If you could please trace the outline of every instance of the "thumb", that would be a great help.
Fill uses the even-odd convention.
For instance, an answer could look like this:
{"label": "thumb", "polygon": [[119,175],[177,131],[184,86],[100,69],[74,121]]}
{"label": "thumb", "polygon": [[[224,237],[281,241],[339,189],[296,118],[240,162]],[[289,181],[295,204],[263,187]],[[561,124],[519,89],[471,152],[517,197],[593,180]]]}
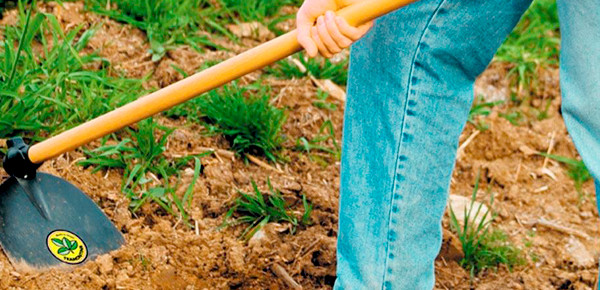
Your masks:
{"label": "thumb", "polygon": [[306,50],[307,54],[311,57],[315,57],[318,53],[318,49],[316,45],[312,39],[310,31],[314,23],[314,19],[310,19],[307,15],[300,10],[297,15],[296,21],[297,29],[298,34],[297,39],[301,46]]}

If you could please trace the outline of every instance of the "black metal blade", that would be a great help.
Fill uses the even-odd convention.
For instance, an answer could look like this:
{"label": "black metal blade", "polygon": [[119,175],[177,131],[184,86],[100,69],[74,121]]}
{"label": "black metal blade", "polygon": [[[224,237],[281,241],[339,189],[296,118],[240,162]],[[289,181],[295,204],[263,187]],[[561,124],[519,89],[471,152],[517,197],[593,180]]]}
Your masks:
{"label": "black metal blade", "polygon": [[80,264],[97,256],[119,248],[125,241],[122,235],[94,202],[85,194],[73,185],[63,179],[49,174],[38,172],[36,178],[32,180],[18,180],[12,177],[0,185],[0,244],[12,263],[17,269],[30,270],[39,270],[54,267]]}

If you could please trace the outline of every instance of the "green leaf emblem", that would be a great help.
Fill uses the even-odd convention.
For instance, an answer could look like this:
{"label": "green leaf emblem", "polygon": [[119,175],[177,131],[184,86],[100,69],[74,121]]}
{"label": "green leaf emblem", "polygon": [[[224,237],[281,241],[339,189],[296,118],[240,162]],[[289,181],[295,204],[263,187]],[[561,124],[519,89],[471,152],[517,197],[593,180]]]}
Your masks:
{"label": "green leaf emblem", "polygon": [[61,247],[63,248],[59,248],[57,252],[58,252],[58,254],[62,255],[66,255],[70,253],[70,250],[65,247]]}
{"label": "green leaf emblem", "polygon": [[62,240],[55,238],[53,238],[52,241],[53,244],[60,247],[64,247],[63,246]]}

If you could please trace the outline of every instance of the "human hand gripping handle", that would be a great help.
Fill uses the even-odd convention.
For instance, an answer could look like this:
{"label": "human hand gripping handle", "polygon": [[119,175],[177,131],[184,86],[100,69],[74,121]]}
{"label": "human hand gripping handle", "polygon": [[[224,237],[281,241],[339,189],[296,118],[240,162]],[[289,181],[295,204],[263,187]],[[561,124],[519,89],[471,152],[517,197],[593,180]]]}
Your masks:
{"label": "human hand gripping handle", "polygon": [[319,53],[323,56],[328,58],[346,48],[366,34],[373,24],[372,20],[356,27],[351,25],[342,17],[337,15],[333,12],[345,7],[364,0],[306,0],[298,11],[296,19],[298,34],[298,41],[306,51],[310,57],[314,57]]}

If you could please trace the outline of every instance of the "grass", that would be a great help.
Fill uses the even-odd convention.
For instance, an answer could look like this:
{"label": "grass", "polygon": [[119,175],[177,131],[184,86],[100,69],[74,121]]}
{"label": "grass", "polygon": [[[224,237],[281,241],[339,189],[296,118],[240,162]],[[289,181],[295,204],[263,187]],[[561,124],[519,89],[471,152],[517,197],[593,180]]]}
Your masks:
{"label": "grass", "polygon": [[[278,15],[281,8],[287,5],[298,5],[302,1],[294,0],[217,0],[213,1],[207,0],[85,0],[87,9],[96,13],[108,16],[115,20],[129,24],[146,32],[151,48],[154,62],[162,59],[168,50],[174,49],[176,46],[185,44],[189,45],[198,51],[202,51],[205,47],[211,49],[223,49],[212,41],[205,33],[225,36],[235,41],[236,37],[226,28],[227,24],[252,21],[266,22],[266,20]],[[276,23],[291,17],[285,14],[269,21],[269,27],[273,28]]]}
{"label": "grass", "polygon": [[488,129],[489,125],[485,121],[481,120],[480,116],[485,117],[492,113],[492,108],[498,105],[503,103],[503,101],[489,102],[485,102],[483,96],[481,96],[476,99],[469,113],[468,122],[474,125],[476,129],[480,131],[484,131]]}
{"label": "grass", "polygon": [[289,58],[277,62],[274,66],[266,68],[266,72],[280,78],[288,79],[305,77],[311,75],[318,79],[330,79],[334,82],[340,85],[346,85],[348,72],[348,59],[344,59],[343,61],[336,63],[332,62],[328,59],[318,57],[316,58],[308,58],[302,53],[297,53]]}
{"label": "grass", "polygon": [[[241,235],[241,238],[246,241],[250,240],[252,236],[269,222],[287,222],[290,226],[290,231],[293,235],[299,226],[311,224],[310,216],[313,208],[304,195],[302,196],[303,212],[300,216],[292,210],[280,193],[272,187],[270,181],[268,181],[269,192],[266,194],[261,193],[254,181],[252,182],[254,194],[239,192],[241,196],[234,201],[234,205],[230,208],[226,215],[221,228],[228,226],[240,224],[247,224],[247,226]],[[236,219],[231,223],[231,220],[235,213]]]}
{"label": "grass", "polygon": [[332,111],[338,110],[337,109],[337,105],[333,103],[327,102],[329,95],[328,93],[324,91],[319,88],[316,95],[317,97],[317,101],[313,102],[313,105],[318,108],[327,110]]}
{"label": "grass", "polygon": [[576,190],[580,197],[580,199],[583,198],[584,194],[582,187],[584,183],[592,178],[592,177],[583,161],[562,156],[544,153],[538,153],[542,156],[550,158],[559,162],[563,164],[567,167],[567,174],[574,182]]}
{"label": "grass", "polygon": [[[341,156],[341,147],[336,140],[333,124],[329,119],[323,123],[318,134],[310,140],[304,137],[301,137],[296,140],[296,145],[294,149],[308,154],[309,158],[324,167],[330,163],[314,153],[316,151],[328,154],[336,160],[340,160]],[[332,146],[326,145],[330,140]]]}
{"label": "grass", "polygon": [[269,103],[268,88],[257,83],[249,86],[241,87],[234,83],[212,91],[188,104],[169,112],[169,116],[191,116],[195,119],[204,121],[210,132],[222,134],[230,143],[232,149],[242,156],[246,153],[265,156],[270,160],[275,162],[282,159],[279,152],[285,139],[281,134],[281,130],[286,118],[286,112],[273,106]]}
{"label": "grass", "polygon": [[[456,233],[461,243],[464,254],[464,258],[460,261],[460,265],[469,271],[474,276],[487,269],[496,269],[501,264],[506,265],[510,271],[514,266],[526,264],[526,260],[522,256],[521,251],[510,243],[505,233],[499,230],[490,230],[490,226],[492,221],[490,209],[482,213],[483,204],[476,205],[475,201],[477,192],[479,188],[479,176],[474,187],[469,208],[464,208],[464,221],[459,221],[450,206],[450,219],[451,227]],[[478,219],[470,217],[480,217],[479,222],[475,221]],[[491,202],[493,204],[493,194]]]}
{"label": "grass", "polygon": [[[123,138],[110,145],[106,144],[92,150],[84,150],[87,160],[80,161],[79,165],[86,167],[93,166],[92,172],[111,169],[118,169],[123,171],[122,191],[131,200],[130,207],[134,213],[149,200],[156,202],[160,207],[173,216],[181,218],[184,223],[191,227],[187,210],[191,202],[193,188],[200,173],[201,166],[198,159],[211,153],[187,156],[182,158],[168,159],[163,154],[166,149],[167,138],[174,130],[159,125],[150,118],[140,122],[135,130],[130,128],[126,130],[132,138]],[[173,176],[179,181],[179,171],[193,160],[194,162],[194,178],[183,197],[176,195],[177,184],[172,184],[171,180]]]}
{"label": "grass", "polygon": [[519,23],[499,49],[495,57],[496,61],[509,63],[512,67],[509,72],[518,88],[518,94],[521,95],[528,91],[537,90],[538,84],[537,76],[540,69],[558,66],[559,57],[560,37],[556,0],[535,0],[524,15]]}
{"label": "grass", "polygon": [[[4,39],[0,44],[0,119],[0,138],[22,135],[38,140],[50,134],[67,129],[111,110],[136,98],[142,90],[141,81],[109,76],[108,71],[109,63],[95,54],[82,55],[81,52],[96,30],[95,26],[85,31],[80,25],[66,32],[61,29],[58,21],[54,15],[37,12],[27,11],[23,3],[19,2],[19,20],[16,25],[4,27]],[[98,70],[90,71],[85,67],[98,63],[102,64]]]}
{"label": "grass", "polygon": [[244,22],[253,21],[257,21],[262,22],[266,19],[277,15],[283,6],[300,6],[304,0],[247,0],[243,1],[235,0],[218,0],[219,5],[224,13],[226,15]]}
{"label": "grass", "polygon": [[[201,52],[203,47],[218,48],[218,46],[211,41],[208,36],[197,33],[200,29],[213,33],[218,32],[233,37],[223,26],[215,21],[216,10],[208,0],[86,0],[86,9],[102,15],[108,16],[116,20],[129,24],[146,32],[151,48],[153,62],[163,58],[167,51],[173,49],[177,45],[186,44]],[[110,6],[109,4],[115,5],[117,9]]]}

